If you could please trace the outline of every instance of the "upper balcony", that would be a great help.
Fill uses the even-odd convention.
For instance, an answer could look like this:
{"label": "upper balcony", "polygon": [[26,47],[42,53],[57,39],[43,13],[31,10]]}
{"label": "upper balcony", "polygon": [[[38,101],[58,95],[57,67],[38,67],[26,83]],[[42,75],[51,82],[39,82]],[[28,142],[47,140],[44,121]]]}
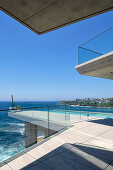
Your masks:
{"label": "upper balcony", "polygon": [[75,67],[77,71],[81,74],[90,76],[104,78],[109,79],[113,79],[113,27],[112,27],[99,35],[93,38],[80,46],[79,47],[79,54],[78,65]]}

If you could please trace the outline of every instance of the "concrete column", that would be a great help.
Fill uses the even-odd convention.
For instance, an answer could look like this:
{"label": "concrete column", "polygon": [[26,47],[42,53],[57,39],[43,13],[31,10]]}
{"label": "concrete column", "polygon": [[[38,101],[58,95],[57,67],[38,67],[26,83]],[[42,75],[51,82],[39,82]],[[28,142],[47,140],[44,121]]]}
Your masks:
{"label": "concrete column", "polygon": [[37,125],[31,124],[33,123],[25,122],[25,146],[26,148],[36,143],[37,143]]}

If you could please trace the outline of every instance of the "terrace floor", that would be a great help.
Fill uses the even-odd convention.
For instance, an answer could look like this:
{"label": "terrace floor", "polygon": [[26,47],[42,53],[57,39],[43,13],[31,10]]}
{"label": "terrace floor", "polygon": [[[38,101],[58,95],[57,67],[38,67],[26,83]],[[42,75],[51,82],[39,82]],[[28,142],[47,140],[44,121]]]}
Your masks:
{"label": "terrace floor", "polygon": [[7,161],[7,159],[4,163],[4,166],[1,167],[0,170],[18,170],[20,169],[25,170],[23,169],[30,170],[84,170],[101,170],[99,169],[113,170],[113,119],[107,118],[105,119],[101,118],[95,119],[87,121],[83,121],[75,124],[71,127],[62,132],[55,135],[54,135],[47,140],[47,138],[43,143],[39,145],[35,145],[35,147],[18,157],[17,157],[11,161]]}

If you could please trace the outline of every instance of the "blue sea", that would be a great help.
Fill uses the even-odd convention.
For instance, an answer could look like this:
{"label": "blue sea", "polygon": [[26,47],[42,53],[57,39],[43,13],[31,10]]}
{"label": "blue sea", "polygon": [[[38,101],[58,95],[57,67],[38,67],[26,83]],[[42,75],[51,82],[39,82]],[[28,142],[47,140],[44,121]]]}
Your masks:
{"label": "blue sea", "polygon": [[[18,153],[25,149],[24,138],[24,130],[25,130],[24,126],[24,122],[20,120],[12,118],[8,116],[8,111],[4,111],[0,112],[0,162],[9,158],[17,153]],[[100,116],[106,115],[106,117],[113,117],[113,108],[102,108],[86,107],[82,107],[66,106],[66,109],[70,114],[80,114],[85,115],[88,113],[92,113],[93,115]],[[48,106],[57,105],[57,108],[60,108],[59,103],[60,102],[48,102],[44,101],[46,102],[14,102],[15,106],[20,105],[20,106],[25,108],[30,107],[37,107]],[[7,108],[11,107],[11,102],[0,102],[0,110],[5,109],[9,109]],[[61,109],[65,108],[65,107],[60,106],[63,108]],[[40,133],[39,135],[41,135]]]}

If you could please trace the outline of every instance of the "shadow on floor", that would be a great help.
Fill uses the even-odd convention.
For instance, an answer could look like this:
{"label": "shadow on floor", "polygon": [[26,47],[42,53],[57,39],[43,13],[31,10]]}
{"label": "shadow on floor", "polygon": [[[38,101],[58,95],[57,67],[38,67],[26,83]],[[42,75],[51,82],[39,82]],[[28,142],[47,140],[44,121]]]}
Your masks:
{"label": "shadow on floor", "polygon": [[20,170],[50,170],[51,168],[55,170],[91,170],[95,169],[98,170],[105,169],[110,164],[113,162],[113,151],[109,151],[104,149],[105,148],[100,148],[94,147],[90,145],[76,144],[71,144],[67,143],[61,146],[49,153],[39,159],[35,160],[34,162],[23,168]]}
{"label": "shadow on floor", "polygon": [[103,119],[100,119],[88,121],[91,122],[96,123],[109,126],[113,126],[113,119],[111,118],[107,118]]}

